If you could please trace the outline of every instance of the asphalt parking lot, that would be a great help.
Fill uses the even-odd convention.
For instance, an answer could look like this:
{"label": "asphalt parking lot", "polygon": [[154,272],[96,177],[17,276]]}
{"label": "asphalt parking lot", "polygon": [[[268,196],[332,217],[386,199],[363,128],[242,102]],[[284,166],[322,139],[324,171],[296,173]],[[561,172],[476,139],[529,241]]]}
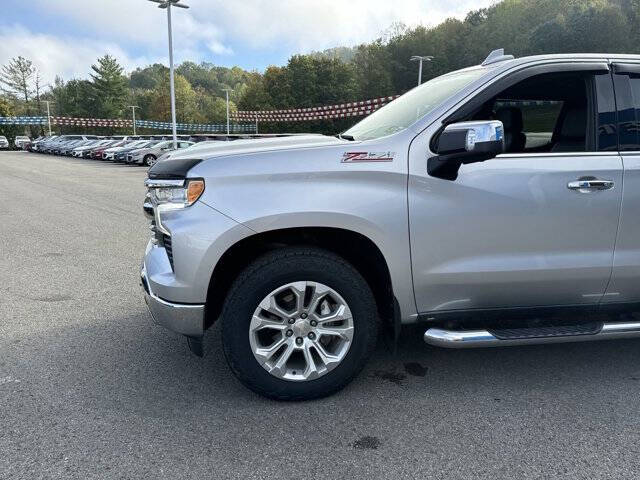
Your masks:
{"label": "asphalt parking lot", "polygon": [[191,356],[183,339],[151,323],[138,284],[138,267],[149,232],[141,210],[146,172],[143,168],[17,152],[0,153],[0,479],[73,478],[341,478],[637,478],[640,472],[640,340],[459,351],[435,349],[422,343],[419,329],[405,330],[396,356],[381,343],[372,362],[354,383],[334,397],[306,403],[279,403],[261,398],[242,387],[229,372],[220,349],[220,332],[215,326],[205,337],[205,359]]}

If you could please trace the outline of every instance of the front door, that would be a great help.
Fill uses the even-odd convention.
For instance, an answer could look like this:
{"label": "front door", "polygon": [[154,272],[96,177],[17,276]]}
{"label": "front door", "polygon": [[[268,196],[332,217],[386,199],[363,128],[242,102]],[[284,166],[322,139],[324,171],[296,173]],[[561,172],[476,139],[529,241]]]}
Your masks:
{"label": "front door", "polygon": [[622,162],[618,153],[611,75],[575,71],[568,73],[559,72],[531,77],[494,96],[474,114],[476,119],[495,118],[504,121],[506,153],[488,161],[462,166],[455,181],[433,178],[412,163],[409,184],[409,206],[412,262],[417,309],[420,313],[483,309],[549,306],[596,305],[601,301],[610,278],[622,194]]}

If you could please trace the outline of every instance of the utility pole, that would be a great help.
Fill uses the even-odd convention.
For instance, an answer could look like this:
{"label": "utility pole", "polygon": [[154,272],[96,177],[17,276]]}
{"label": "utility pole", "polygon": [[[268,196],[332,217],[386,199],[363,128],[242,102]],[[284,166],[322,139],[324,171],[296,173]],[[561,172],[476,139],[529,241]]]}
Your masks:
{"label": "utility pole", "polygon": [[418,55],[410,57],[410,61],[419,61],[418,86],[422,84],[422,80],[423,61],[432,61],[434,57],[432,56],[416,56]]}
{"label": "utility pole", "polygon": [[133,131],[133,136],[136,136],[136,124],[135,109],[140,107],[136,106],[132,106],[134,105],[128,107],[132,109],[132,113]]}
{"label": "utility pole", "polygon": [[50,101],[45,101],[45,102],[47,106],[47,111],[48,129],[49,137],[53,136],[52,135],[51,126],[50,104]]}
{"label": "utility pole", "polygon": [[175,97],[174,75],[173,52],[172,26],[171,15],[171,7],[178,7],[188,9],[189,5],[179,4],[180,0],[148,0],[159,4],[159,8],[167,10],[168,32],[169,52],[170,74],[170,85],[171,107],[172,123],[173,143],[174,149],[177,149],[177,127],[176,120]]}
{"label": "utility pole", "polygon": [[226,94],[226,113],[227,131],[227,135],[231,134],[230,133],[230,118],[229,99],[229,95],[230,89],[224,89],[224,90]]}

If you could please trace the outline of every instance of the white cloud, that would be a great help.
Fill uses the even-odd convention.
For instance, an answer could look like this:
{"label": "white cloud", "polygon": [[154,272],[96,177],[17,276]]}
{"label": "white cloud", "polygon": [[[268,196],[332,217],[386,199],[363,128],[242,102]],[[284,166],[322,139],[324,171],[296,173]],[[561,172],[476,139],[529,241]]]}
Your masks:
{"label": "white cloud", "polygon": [[336,46],[349,46],[375,39],[394,22],[400,22],[410,26],[423,25],[432,27],[451,15],[462,19],[468,11],[493,4],[496,0],[460,0],[456,1],[418,0],[332,0],[314,1],[292,0],[247,0],[240,2],[221,0],[190,0],[199,17],[216,23],[227,37],[247,44],[256,49],[280,47],[284,44],[298,50],[316,50]]}
{"label": "white cloud", "polygon": [[[60,15],[72,22],[76,23],[99,39],[112,39],[125,44],[133,44],[153,51],[167,48],[167,26],[166,10],[157,9],[157,5],[143,0],[55,0],[32,0],[38,4],[39,15],[54,14]],[[224,44],[223,24],[214,20],[218,20],[217,16],[202,16],[200,8],[191,10],[172,8],[172,20],[175,39],[180,48],[187,51],[198,50],[200,46],[210,47],[215,54],[226,54],[232,52],[231,48]],[[206,0],[198,0],[207,6]]]}
{"label": "white cloud", "polygon": [[[245,0],[238,2],[226,0],[182,0],[192,7],[188,10],[173,8],[176,62],[187,60],[241,65],[246,68],[254,68],[242,55],[253,58],[277,52],[279,57],[337,46],[350,46],[375,39],[395,21],[409,25],[435,25],[450,16],[461,18],[470,10],[488,6],[496,0],[395,0]],[[57,73],[66,78],[86,76],[92,63],[106,52],[116,57],[127,70],[154,62],[167,63],[166,12],[143,0],[32,0],[29,4],[30,11],[37,11],[39,16],[63,25],[65,34],[54,34],[49,31],[38,32],[27,26],[0,25],[0,65],[19,54],[33,60],[50,82]]]}
{"label": "white cloud", "polygon": [[61,75],[64,79],[88,77],[91,65],[100,57],[107,53],[117,58],[121,65],[127,70],[133,70],[137,66],[165,60],[162,58],[139,57],[133,58],[115,42],[105,42],[90,38],[62,37],[32,32],[21,26],[14,26],[0,26],[0,64],[6,64],[12,57],[22,56],[31,60],[41,73],[44,83],[52,84],[56,75]]}

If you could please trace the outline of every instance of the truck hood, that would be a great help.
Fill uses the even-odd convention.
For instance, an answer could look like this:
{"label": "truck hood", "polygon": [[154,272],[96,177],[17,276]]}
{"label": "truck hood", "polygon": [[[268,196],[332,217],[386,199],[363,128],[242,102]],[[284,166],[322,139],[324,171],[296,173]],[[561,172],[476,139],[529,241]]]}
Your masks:
{"label": "truck hood", "polygon": [[279,137],[235,140],[233,141],[224,141],[202,142],[186,149],[171,152],[166,160],[173,159],[189,158],[187,159],[199,158],[206,159],[225,156],[267,152],[337,145],[344,145],[352,143],[338,138],[329,136],[307,134],[309,135],[296,135],[284,137]]}

